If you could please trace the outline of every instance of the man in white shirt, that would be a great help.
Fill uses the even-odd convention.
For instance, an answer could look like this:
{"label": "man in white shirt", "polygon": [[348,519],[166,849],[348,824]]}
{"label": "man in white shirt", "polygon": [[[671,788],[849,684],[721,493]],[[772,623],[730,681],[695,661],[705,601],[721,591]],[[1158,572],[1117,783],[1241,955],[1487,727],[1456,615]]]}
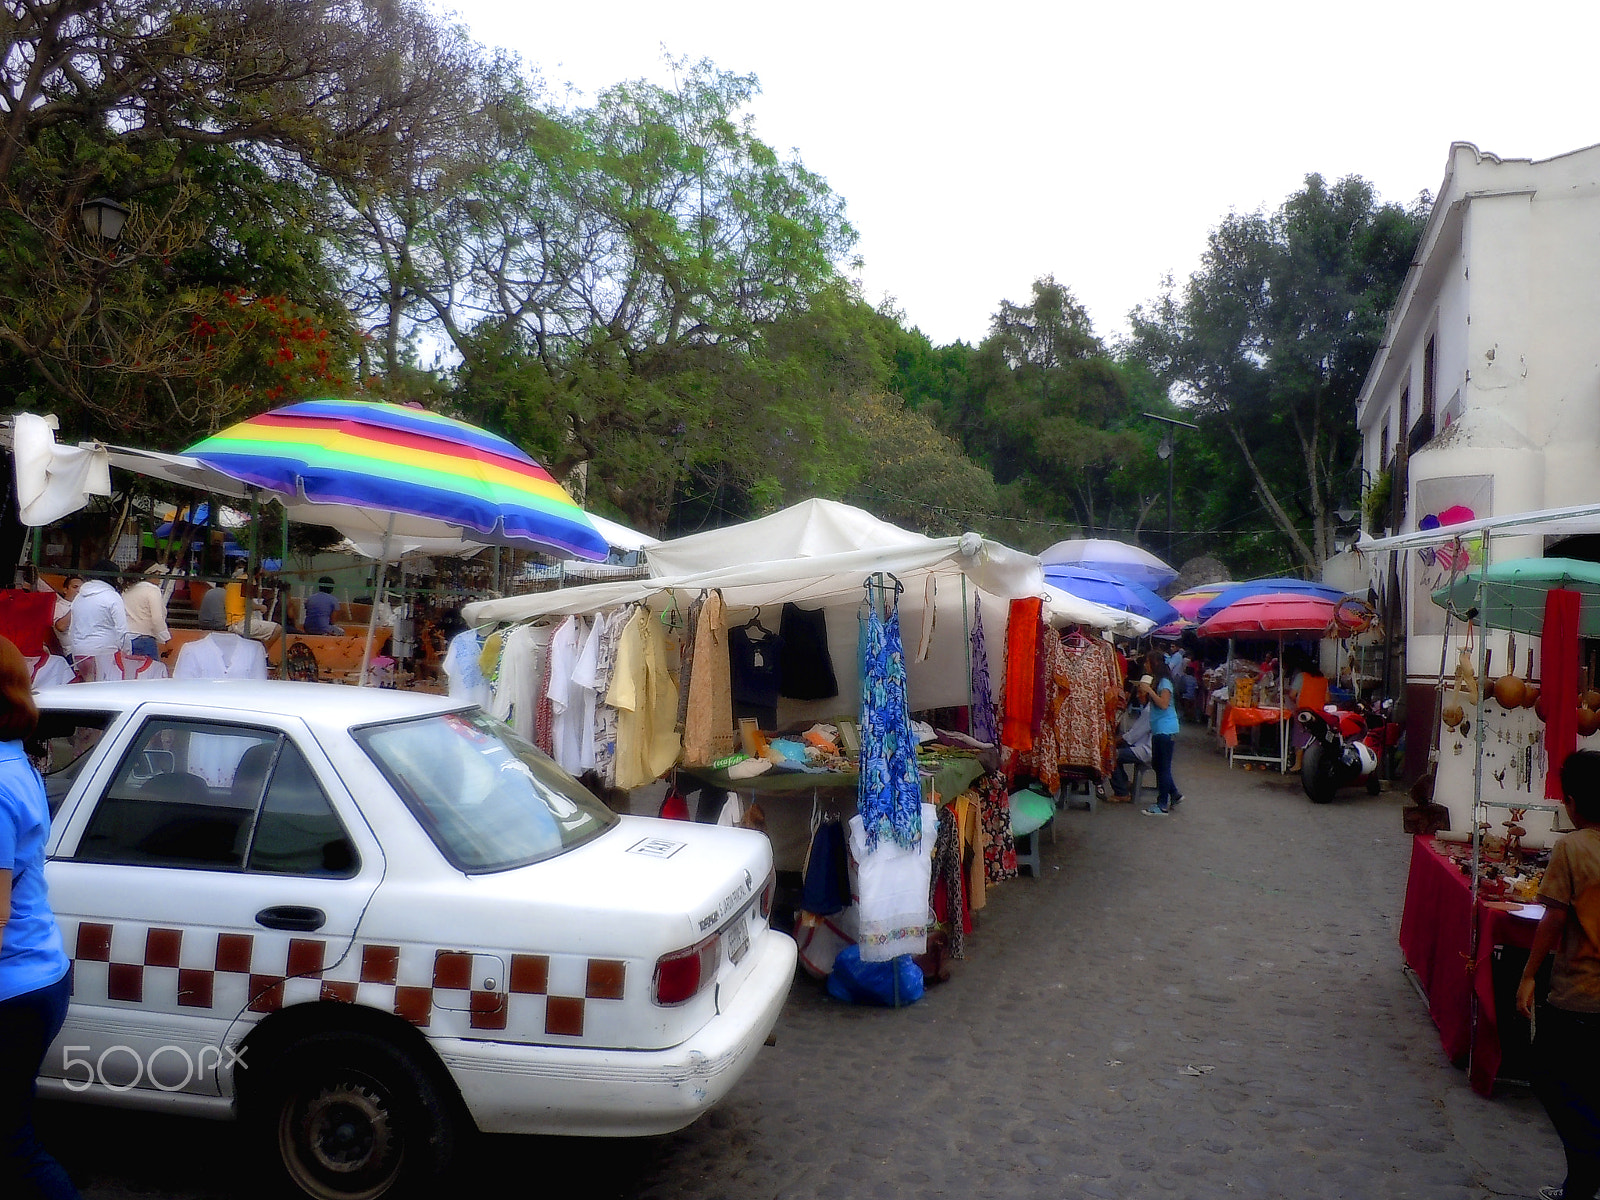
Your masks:
{"label": "man in white shirt", "polygon": [[159,570],[153,557],[146,556],[137,566],[143,577],[137,582],[127,587],[122,594],[126,615],[127,630],[131,637],[133,653],[149,658],[158,658],[162,647],[172,639],[167,620],[167,603],[160,586],[152,578],[152,573]]}
{"label": "man in white shirt", "polygon": [[101,576],[119,577],[119,567],[109,560],[102,560],[93,567],[94,576],[84,583],[72,605],[69,636],[75,664],[81,659],[91,659],[97,655],[114,653],[127,649],[128,633],[127,614],[122,598],[114,586]]}

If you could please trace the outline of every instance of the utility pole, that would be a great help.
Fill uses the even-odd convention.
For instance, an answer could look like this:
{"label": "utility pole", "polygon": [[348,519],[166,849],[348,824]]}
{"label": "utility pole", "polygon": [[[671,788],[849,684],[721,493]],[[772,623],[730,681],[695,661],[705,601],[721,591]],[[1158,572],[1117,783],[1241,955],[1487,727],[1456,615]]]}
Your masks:
{"label": "utility pole", "polygon": [[1157,456],[1167,461],[1168,469],[1167,506],[1167,535],[1166,558],[1170,565],[1174,560],[1175,529],[1174,500],[1175,446],[1175,427],[1197,430],[1199,426],[1162,415],[1145,412],[1144,417],[1161,423],[1165,426]]}

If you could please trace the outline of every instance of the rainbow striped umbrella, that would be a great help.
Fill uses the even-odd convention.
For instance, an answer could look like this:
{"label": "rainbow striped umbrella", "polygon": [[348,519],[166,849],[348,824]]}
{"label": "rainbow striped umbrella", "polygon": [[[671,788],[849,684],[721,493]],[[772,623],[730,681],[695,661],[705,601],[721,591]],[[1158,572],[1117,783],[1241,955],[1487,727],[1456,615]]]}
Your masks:
{"label": "rainbow striped umbrella", "polygon": [[506,440],[467,423],[421,409],[380,402],[320,398],[294,404],[239,422],[185,451],[224,474],[279,495],[297,519],[333,526],[357,540],[447,538],[532,548],[598,562],[607,558],[607,543],[565,491],[537,462]]}

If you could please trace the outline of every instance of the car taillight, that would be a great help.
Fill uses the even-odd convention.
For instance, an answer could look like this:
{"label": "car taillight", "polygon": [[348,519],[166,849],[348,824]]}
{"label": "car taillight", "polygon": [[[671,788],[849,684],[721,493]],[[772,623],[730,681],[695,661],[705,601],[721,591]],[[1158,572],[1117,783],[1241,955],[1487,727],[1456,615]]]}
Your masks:
{"label": "car taillight", "polygon": [[763,920],[770,920],[776,888],[776,877],[774,869],[768,876],[760,897],[759,908],[760,914]]}
{"label": "car taillight", "polygon": [[714,934],[693,947],[662,956],[657,962],[653,982],[653,1002],[661,1006],[671,1006],[687,1002],[715,977],[720,950],[720,934]]}

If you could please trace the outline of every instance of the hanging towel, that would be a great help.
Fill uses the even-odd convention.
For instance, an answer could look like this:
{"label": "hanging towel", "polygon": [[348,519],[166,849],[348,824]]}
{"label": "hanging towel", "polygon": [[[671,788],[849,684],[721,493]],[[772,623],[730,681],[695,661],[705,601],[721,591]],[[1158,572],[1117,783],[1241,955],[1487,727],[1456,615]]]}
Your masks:
{"label": "hanging towel", "polygon": [[1034,720],[1035,678],[1039,649],[1040,616],[1043,602],[1037,598],[1011,600],[1007,633],[1003,718],[1001,744],[1016,751],[1030,751],[1033,745],[1032,731]]}
{"label": "hanging towel", "polygon": [[857,862],[859,894],[859,943],[862,962],[886,961],[899,955],[924,953],[931,924],[930,896],[933,846],[937,817],[933,804],[923,804],[918,815],[919,829],[928,831],[925,837],[920,834],[909,846],[901,846],[884,837],[871,846],[860,814],[850,820],[850,849]]}
{"label": "hanging towel", "polygon": [[1545,789],[1546,799],[1563,800],[1560,771],[1566,757],[1576,749],[1576,714],[1578,706],[1578,631],[1581,597],[1579,592],[1567,589],[1552,589],[1547,593],[1541,647],[1541,681],[1547,716],[1545,733],[1548,767]]}

